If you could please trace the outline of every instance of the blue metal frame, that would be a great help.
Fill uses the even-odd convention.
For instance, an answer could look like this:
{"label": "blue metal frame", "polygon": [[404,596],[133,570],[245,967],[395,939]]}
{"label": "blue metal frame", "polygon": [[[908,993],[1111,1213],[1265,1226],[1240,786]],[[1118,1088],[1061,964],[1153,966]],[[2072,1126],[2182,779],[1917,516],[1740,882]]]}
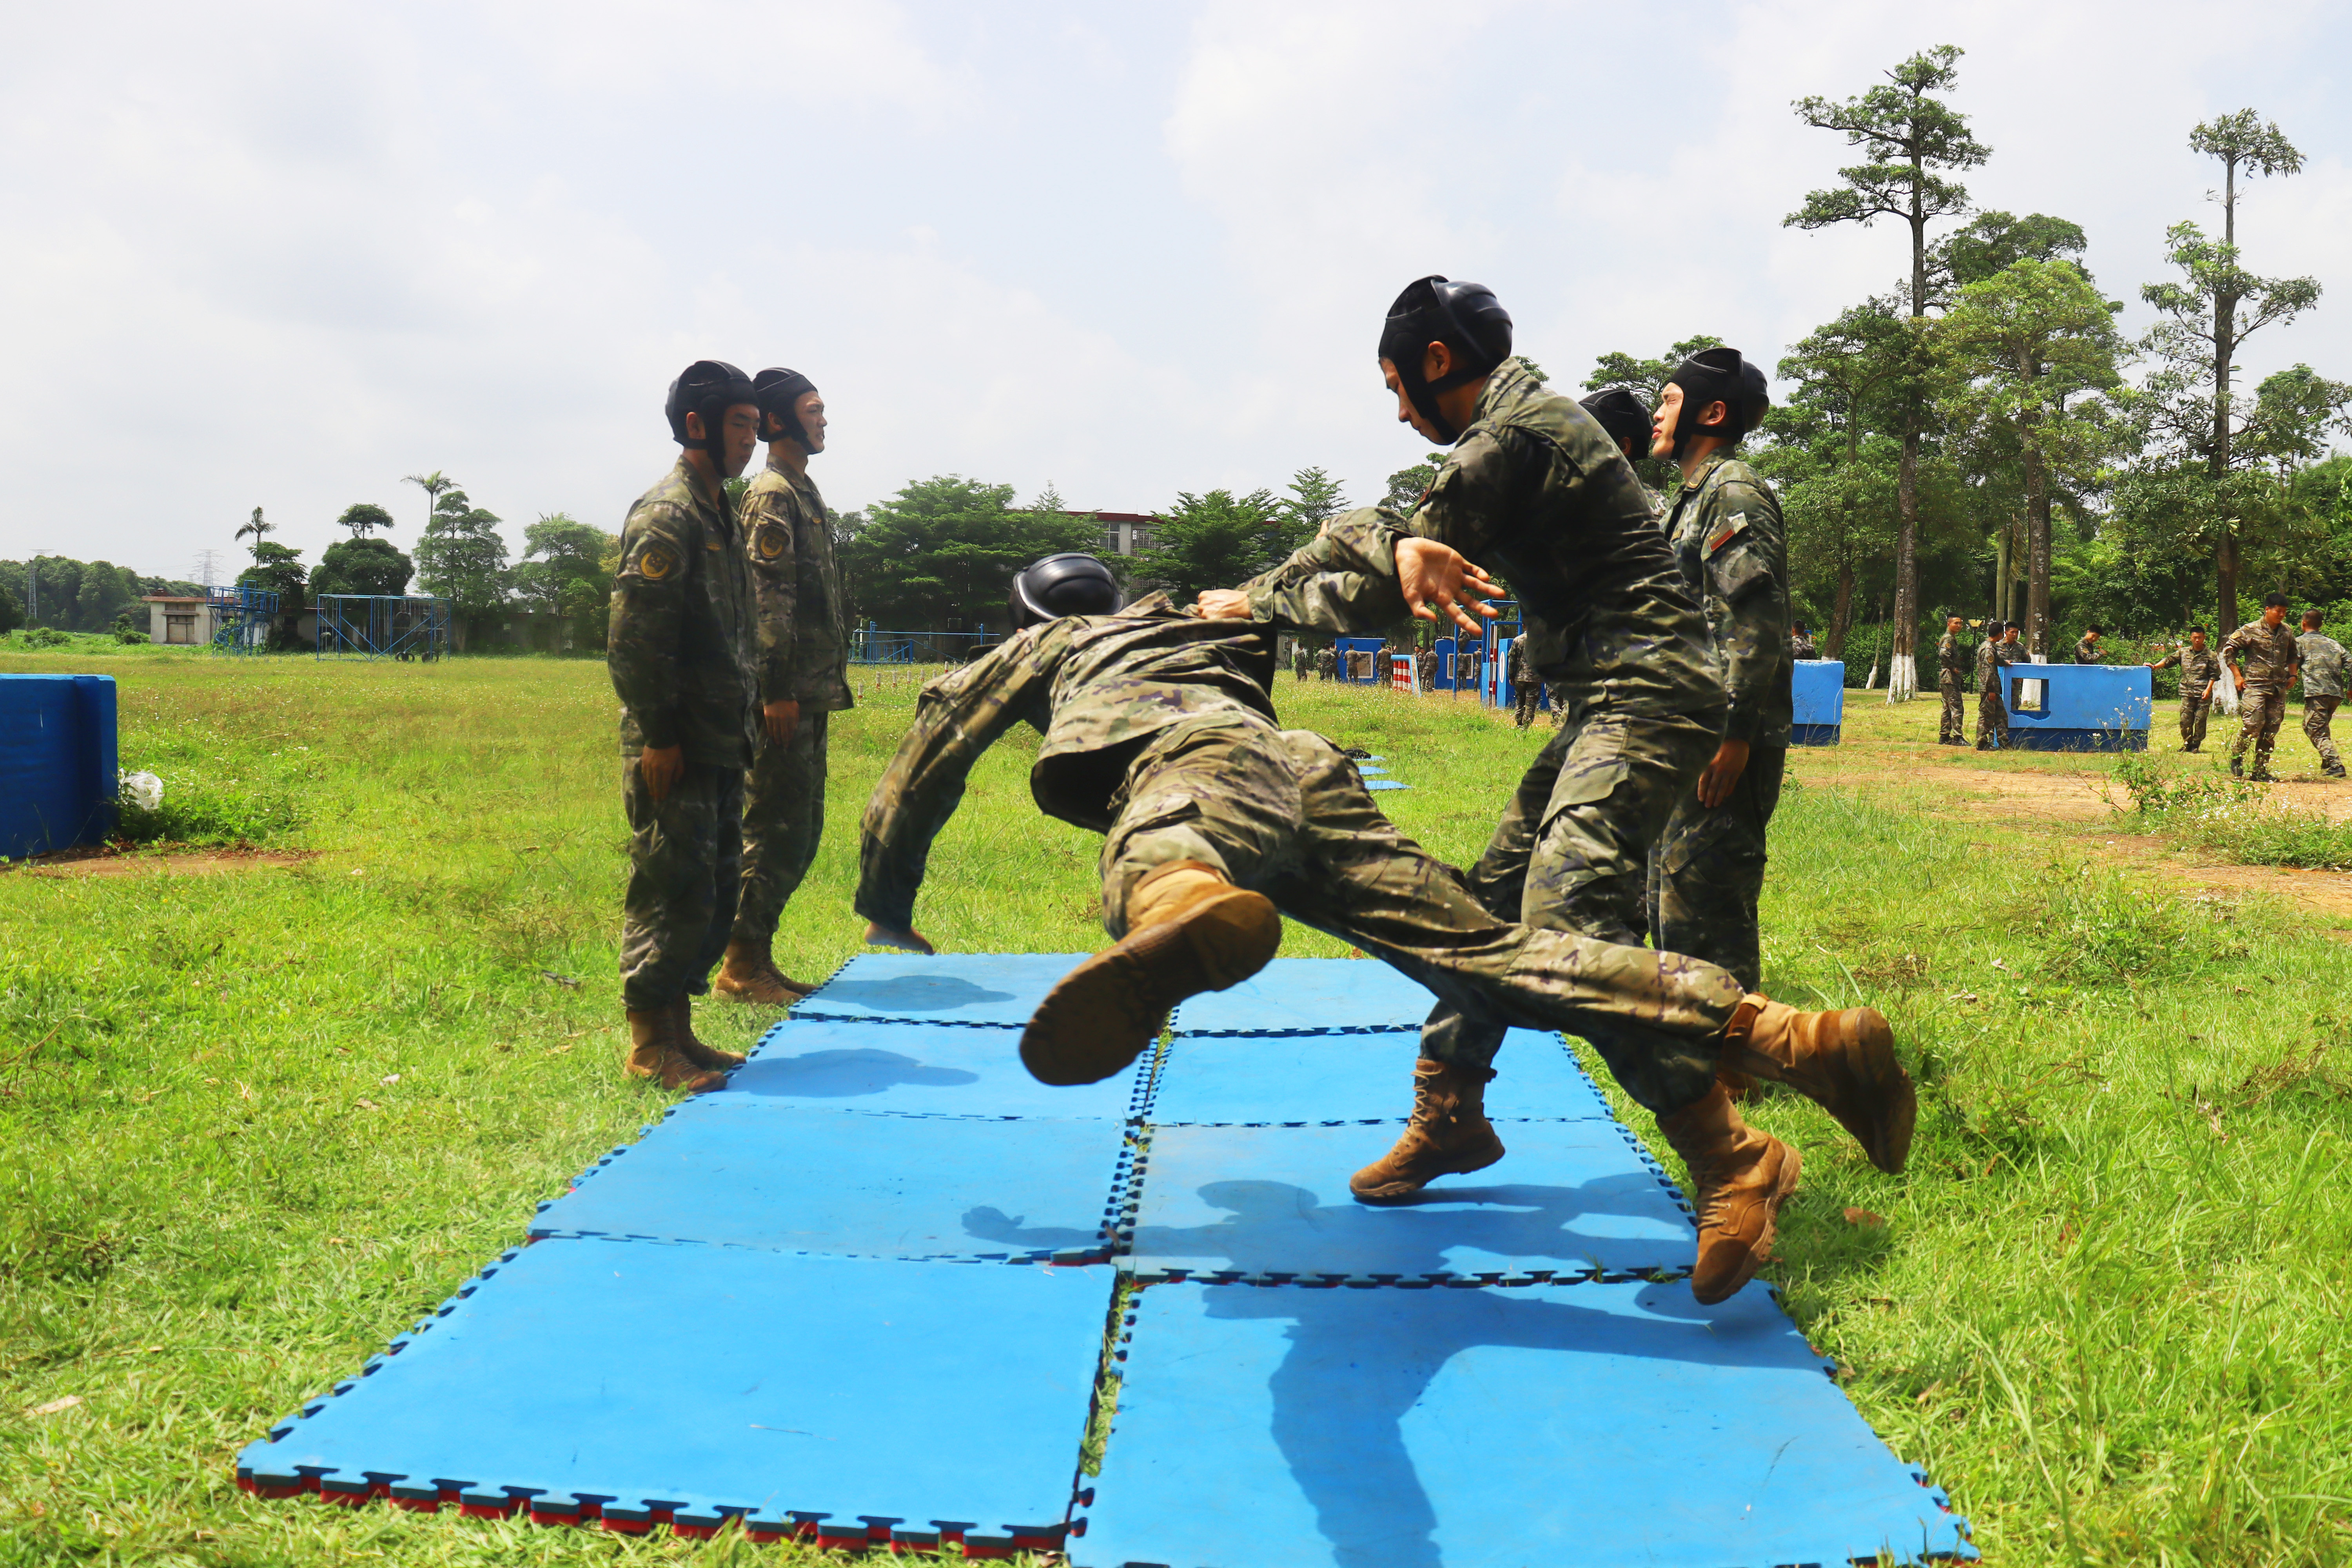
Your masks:
{"label": "blue metal frame", "polygon": [[317,657],[411,659],[430,660],[450,655],[452,600],[425,596],[320,595],[317,598]]}
{"label": "blue metal frame", "polygon": [[275,592],[240,584],[228,586],[210,586],[205,591],[215,626],[210,644],[219,650],[237,655],[264,652],[270,625],[279,612],[279,595]]}
{"label": "blue metal frame", "polygon": [[1000,638],[989,632],[960,633],[893,631],[879,629],[870,623],[853,629],[849,663],[870,665],[906,664],[934,664],[961,665]]}

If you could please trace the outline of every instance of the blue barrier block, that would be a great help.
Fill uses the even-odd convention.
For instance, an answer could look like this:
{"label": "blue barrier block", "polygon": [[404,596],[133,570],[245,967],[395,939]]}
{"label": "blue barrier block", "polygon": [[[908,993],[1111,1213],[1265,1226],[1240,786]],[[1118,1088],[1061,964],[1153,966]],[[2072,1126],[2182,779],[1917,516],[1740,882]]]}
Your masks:
{"label": "blue barrier block", "polygon": [[854,957],[815,993],[793,1006],[794,1018],[860,1019],[1024,1026],[1049,989],[1087,955],[1075,952],[1037,954],[971,953],[928,956],[908,953],[864,953]]}
{"label": "blue barrier block", "polygon": [[1843,719],[1844,663],[1835,660],[1811,660],[1794,663],[1792,680],[1792,745],[1815,746],[1840,744]]}
{"label": "blue barrier block", "polygon": [[1439,1568],[1521,1568],[1529,1563],[1648,1564],[1654,1568],[1757,1568],[1941,1554],[1975,1558],[1962,1521],[1870,1431],[1760,1283],[1717,1308],[1696,1307],[1685,1283],[1579,1285],[1412,1290],[1151,1285],[1137,1302],[1116,1419],[1083,1533],[1068,1548],[1076,1568],[1256,1563]]}
{"label": "blue barrier block", "polygon": [[1254,977],[1226,990],[1192,997],[1178,1006],[1172,1021],[1175,1034],[1286,1034],[1417,1028],[1436,1002],[1433,994],[1382,962],[1363,960],[1276,959]]}
{"label": "blue barrier block", "polygon": [[0,675],[0,858],[17,858],[104,840],[114,827],[118,779],[117,695],[114,679],[103,675]]}
{"label": "blue barrier block", "polygon": [[1141,1114],[1151,1057],[1148,1051],[1137,1065],[1097,1084],[1059,1089],[1039,1083],[1017,1058],[1019,1035],[1009,1029],[935,1025],[839,1021],[795,1017],[771,1028],[744,1066],[731,1073],[727,1091],[807,1108],[930,1115],[1124,1120]]}
{"label": "blue barrier block", "polygon": [[642,1142],[609,1155],[530,1223],[531,1237],[603,1237],[886,1258],[1050,1259],[1056,1253],[1107,1258],[1118,1227],[1128,1148],[1123,1124],[1105,1121],[1004,1120],[841,1114],[721,1091],[682,1103]]}
{"label": "blue barrier block", "polygon": [[[1229,1125],[1398,1121],[1411,1112],[1412,1067],[1420,1051],[1417,1031],[1264,1037],[1181,1035],[1171,1044],[1154,1092],[1150,1116],[1154,1123]],[[1611,1113],[1572,1054],[1558,1037],[1533,1030],[1509,1030],[1496,1063],[1499,1076],[1486,1089],[1486,1112],[1495,1119],[1609,1120]]]}
{"label": "blue barrier block", "polygon": [[1141,1197],[1131,1242],[1131,1265],[1140,1279],[1170,1273],[1428,1279],[1689,1270],[1695,1263],[1696,1231],[1675,1188],[1619,1124],[1604,1121],[1503,1122],[1496,1127],[1510,1152],[1485,1172],[1440,1179],[1409,1205],[1358,1205],[1346,1189],[1349,1173],[1385,1153],[1403,1127],[1402,1119],[1386,1123],[1299,1127],[1155,1126],[1140,1165]]}
{"label": "blue barrier block", "polygon": [[[2011,731],[2007,744],[2013,749],[2055,751],[2146,751],[2152,713],[2152,673],[2143,666],[2111,667],[2055,664],[2008,666],[2003,698],[2009,710]],[[2037,707],[2020,707],[2020,698],[2032,697],[2035,684],[2040,687]]]}
{"label": "blue barrier block", "polygon": [[864,1534],[871,1518],[923,1527],[940,1521],[1056,1542],[1088,1414],[1112,1277],[1108,1268],[1039,1268],[795,1257],[743,1249],[555,1240],[524,1248],[349,1389],[238,1456],[240,1477],[337,1477],[511,1495],[517,1490],[600,1501],[608,1519],[743,1514],[782,1530],[796,1512]]}

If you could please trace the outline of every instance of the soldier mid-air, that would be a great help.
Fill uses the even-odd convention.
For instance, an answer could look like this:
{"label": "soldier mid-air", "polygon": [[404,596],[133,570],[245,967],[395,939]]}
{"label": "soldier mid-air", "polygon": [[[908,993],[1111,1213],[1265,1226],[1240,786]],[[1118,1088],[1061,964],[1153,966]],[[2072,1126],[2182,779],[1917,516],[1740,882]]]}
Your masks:
{"label": "soldier mid-air", "polygon": [[2283,593],[2267,595],[2261,618],[2239,626],[2224,640],[2221,652],[2234,676],[2241,706],[2241,729],[2231,748],[2230,771],[2232,776],[2245,777],[2243,758],[2250,742],[2254,750],[2253,780],[2273,783],[2269,763],[2284,716],[2286,697],[2297,672],[2298,650],[2295,637],[2283,626],[2288,600]]}
{"label": "soldier mid-air", "polygon": [[2332,718],[2346,692],[2347,652],[2343,647],[2322,632],[2325,613],[2314,607],[2301,616],[2302,633],[2296,637],[2305,712],[2302,729],[2320,758],[2324,773],[2330,778],[2345,778],[2347,773],[2331,735]]}
{"label": "soldier mid-air", "polygon": [[1942,710],[1939,725],[1939,744],[1967,745],[1963,696],[1968,659],[1958,640],[1965,624],[1961,616],[1951,616],[1937,646],[1938,686]]}
{"label": "soldier mid-air", "polygon": [[1736,454],[1740,442],[1762,422],[1769,405],[1766,377],[1734,349],[1717,346],[1685,358],[1664,388],[1654,417],[1653,455],[1676,461],[1684,479],[1664,527],[1685,584],[1702,603],[1728,710],[1714,754],[1675,805],[1650,860],[1652,941],[1659,950],[1691,953],[1728,970],[1751,992],[1761,984],[1758,905],[1768,860],[1767,833],[1781,790],[1793,717],[1785,531],[1777,497],[1764,478]]}
{"label": "soldier mid-air", "polygon": [[[1090,557],[1064,555],[1036,563],[1013,581],[1013,637],[924,689],[915,724],[879,782],[865,816],[856,905],[872,942],[929,951],[912,921],[929,849],[958,803],[978,755],[1017,722],[1042,732],[1030,789],[1043,812],[1107,837],[1101,865],[1103,920],[1117,944],[1078,963],[1042,1002],[1021,1037],[1022,1059],[1045,1083],[1092,1083],[1123,1068],[1156,1039],[1170,1009],[1187,996],[1239,984],[1275,956],[1284,913],[1386,961],[1480,1024],[1606,1035],[1649,1084],[1664,1076],[1700,1085],[1722,1101],[1703,1136],[1685,1111],[1676,1139],[1701,1188],[1704,1222],[1692,1289],[1703,1302],[1725,1299],[1751,1277],[1799,1166],[1795,1152],[1742,1123],[1714,1079],[1725,1060],[1814,1097],[1856,1136],[1879,1168],[1899,1172],[1906,1157],[1916,1103],[1875,1010],[1801,1014],[1750,993],[1728,972],[1692,958],[1522,925],[1496,917],[1450,868],[1400,835],[1376,806],[1354,764],[1319,735],[1280,729],[1267,695],[1275,670],[1275,626],[1178,612],[1160,593],[1121,611],[1109,571]],[[1423,1062],[1414,1127],[1436,1127],[1428,1081],[1442,1069]],[[1504,1153],[1489,1129],[1484,1166]],[[1761,1165],[1765,1183],[1726,1179]]]}
{"label": "soldier mid-air", "polygon": [[761,710],[761,738],[745,788],[741,899],[716,989],[740,1000],[782,1006],[814,988],[781,972],[772,956],[772,941],[785,905],[813,864],[823,828],[830,714],[853,705],[847,680],[847,619],[825,506],[807,470],[808,458],[825,449],[828,421],[822,397],[806,375],[773,367],[754,377],[769,460],[742,497],[740,517],[758,614],[757,680]]}
{"label": "soldier mid-air", "polygon": [[[1506,573],[1517,596],[1535,672],[1566,695],[1564,720],[1524,776],[1467,884],[1495,917],[1637,946],[1647,925],[1645,878],[1652,846],[1718,746],[1727,706],[1704,619],[1624,454],[1583,406],[1546,388],[1511,348],[1510,317],[1485,287],[1430,277],[1410,286],[1390,310],[1378,354],[1400,421],[1454,450],[1409,521],[1371,508],[1334,517],[1318,538],[1244,589],[1203,595],[1203,611],[1337,630],[1392,624],[1402,610],[1471,625],[1468,604],[1500,592],[1465,556]],[[1711,1061],[1689,1053],[1661,1052],[1603,1024],[1582,1030],[1633,1099],[1651,1110],[1694,1173],[1705,1250],[1729,1253],[1761,1247],[1796,1177],[1795,1151],[1744,1129]],[[1396,1148],[1349,1183],[1360,1200],[1398,1202],[1436,1175],[1483,1169],[1503,1152],[1482,1102],[1505,1026],[1443,996],[1423,1028],[1412,1119]]]}
{"label": "soldier mid-air", "polygon": [[2187,643],[2164,658],[2147,666],[2152,672],[2178,665],[2181,669],[2179,727],[2184,752],[2198,753],[2206,736],[2215,685],[2224,670],[2218,654],[2208,646],[2207,630],[2200,626],[2190,630]]}
{"label": "soldier mid-air", "polygon": [[625,805],[632,836],[620,961],[631,1044],[625,1070],[673,1089],[714,1089],[743,1057],[704,1045],[692,1032],[691,998],[705,992],[732,931],[741,874],[743,771],[757,742],[756,616],[745,549],[723,483],[742,471],[757,444],[761,415],[751,381],[730,363],[700,360],[672,383],[665,412],[682,455],[669,473],[633,505],[624,527],[610,615],[607,666],[620,702]]}
{"label": "soldier mid-air", "polygon": [[1992,751],[2006,743],[2010,729],[2004,689],[2008,656],[2002,622],[1989,620],[1974,658],[1979,686],[1979,719],[1975,748],[1980,751]]}

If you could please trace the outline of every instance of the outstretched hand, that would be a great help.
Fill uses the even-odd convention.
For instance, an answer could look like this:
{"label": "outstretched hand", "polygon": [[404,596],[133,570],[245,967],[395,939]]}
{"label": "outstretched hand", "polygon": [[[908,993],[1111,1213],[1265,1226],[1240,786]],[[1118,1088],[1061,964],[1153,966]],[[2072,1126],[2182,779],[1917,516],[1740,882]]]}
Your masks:
{"label": "outstretched hand", "polygon": [[866,940],[868,945],[891,947],[913,952],[926,955],[935,955],[935,950],[930,942],[911,926],[903,931],[893,931],[877,922],[870,922],[866,930]]}
{"label": "outstretched hand", "polygon": [[1410,536],[1397,541],[1394,556],[1402,595],[1414,617],[1433,621],[1449,619],[1463,631],[1483,637],[1483,621],[1497,617],[1500,611],[1481,600],[1501,596],[1504,588],[1451,547],[1432,540]]}
{"label": "outstretched hand", "polygon": [[1203,591],[1197,595],[1195,607],[1202,617],[1210,620],[1245,620],[1251,617],[1247,593],[1238,589],[1212,589]]}

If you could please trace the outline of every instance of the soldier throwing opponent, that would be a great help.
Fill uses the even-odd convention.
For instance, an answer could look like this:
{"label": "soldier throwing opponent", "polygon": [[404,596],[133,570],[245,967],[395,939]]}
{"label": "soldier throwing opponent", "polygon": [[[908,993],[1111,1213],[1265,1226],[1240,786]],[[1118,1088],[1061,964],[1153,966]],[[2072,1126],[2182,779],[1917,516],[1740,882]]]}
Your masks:
{"label": "soldier throwing opponent", "polygon": [[[1908,1152],[1916,1103],[1884,1018],[1873,1009],[1804,1014],[1744,991],[1730,973],[1690,958],[1507,922],[1488,912],[1454,871],[1399,834],[1377,808],[1352,763],[1318,735],[1279,729],[1266,694],[1275,670],[1275,630],[1267,625],[1182,615],[1157,594],[1121,612],[1109,572],[1091,557],[1064,554],[1037,563],[1014,579],[1013,638],[924,689],[916,722],[877,788],[865,816],[856,910],[871,921],[867,940],[929,952],[911,920],[929,847],[958,803],[978,754],[1018,721],[1044,733],[1031,791],[1047,815],[1107,835],[1101,878],[1105,927],[1118,943],[1079,964],[1042,1003],[1021,1039],[1022,1059],[1043,1082],[1095,1082],[1123,1068],[1155,1040],[1171,1007],[1189,996],[1244,981],[1276,953],[1283,913],[1381,957],[1466,1015],[1496,1025],[1606,1035],[1684,1079],[1711,1087],[1720,1061],[1797,1087],[1838,1117],[1883,1171],[1900,1171]],[[1697,1183],[1701,1230],[1693,1291],[1702,1302],[1724,1300],[1751,1278],[1800,1173],[1796,1151],[1749,1127],[1725,1100],[1713,1116],[1676,1119],[1673,1138]],[[1482,1169],[1504,1152],[1481,1112],[1449,1136],[1484,1155],[1450,1168]],[[1410,1140],[1433,1115],[1423,1095]]]}
{"label": "soldier throwing opponent", "polygon": [[783,909],[814,862],[824,824],[829,714],[853,705],[846,678],[847,621],[824,504],[806,468],[810,456],[824,450],[827,424],[823,398],[807,377],[789,369],[770,368],[754,378],[769,461],[743,495],[741,521],[758,610],[757,679],[761,705],[761,737],[747,784],[743,806],[744,856],[740,904],[716,989],[739,1000],[782,1006],[814,989],[777,969],[772,945]]}

